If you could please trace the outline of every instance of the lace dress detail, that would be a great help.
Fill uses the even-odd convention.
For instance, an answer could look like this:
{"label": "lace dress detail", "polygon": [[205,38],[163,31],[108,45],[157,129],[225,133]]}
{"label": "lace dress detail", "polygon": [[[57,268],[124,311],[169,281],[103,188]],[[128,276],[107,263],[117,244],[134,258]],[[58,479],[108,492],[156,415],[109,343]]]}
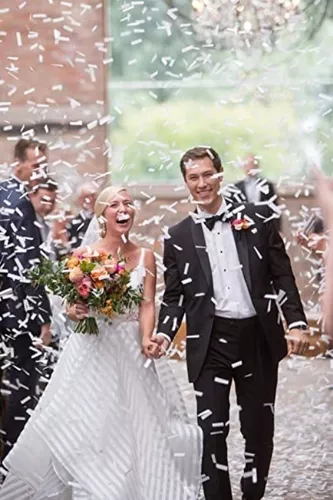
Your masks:
{"label": "lace dress detail", "polygon": [[[130,315],[118,315],[109,326],[103,319],[98,319],[100,331],[99,336],[72,334],[67,343],[44,394],[16,444],[4,463],[9,472],[0,490],[0,500],[196,500],[200,484],[202,437],[198,426],[189,422],[181,395],[171,369],[165,360],[148,363],[142,354],[137,310]],[[132,275],[132,286],[142,286],[144,278],[144,254]]]}

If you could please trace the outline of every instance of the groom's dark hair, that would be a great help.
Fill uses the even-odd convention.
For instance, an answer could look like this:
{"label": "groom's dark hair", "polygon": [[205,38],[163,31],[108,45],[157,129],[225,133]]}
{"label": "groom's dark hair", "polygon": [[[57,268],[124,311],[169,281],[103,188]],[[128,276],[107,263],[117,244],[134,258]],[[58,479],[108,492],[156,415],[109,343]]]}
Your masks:
{"label": "groom's dark hair", "polygon": [[213,148],[204,146],[201,146],[192,148],[185,152],[180,161],[180,168],[183,176],[185,179],[186,170],[186,166],[192,162],[198,159],[207,158],[211,159],[214,167],[217,172],[221,172],[223,169],[221,159],[218,154]]}

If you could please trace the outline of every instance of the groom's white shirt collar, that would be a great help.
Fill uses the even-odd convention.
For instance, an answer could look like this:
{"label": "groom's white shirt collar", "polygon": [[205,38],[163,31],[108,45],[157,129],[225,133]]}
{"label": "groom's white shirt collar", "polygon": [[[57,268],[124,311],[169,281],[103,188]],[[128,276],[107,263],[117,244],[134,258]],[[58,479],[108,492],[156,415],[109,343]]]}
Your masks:
{"label": "groom's white shirt collar", "polygon": [[215,215],[222,215],[227,209],[227,204],[224,198],[222,198],[222,201],[220,206],[216,213],[211,213],[207,212],[203,209],[204,205],[197,205],[197,219],[204,219],[209,218]]}

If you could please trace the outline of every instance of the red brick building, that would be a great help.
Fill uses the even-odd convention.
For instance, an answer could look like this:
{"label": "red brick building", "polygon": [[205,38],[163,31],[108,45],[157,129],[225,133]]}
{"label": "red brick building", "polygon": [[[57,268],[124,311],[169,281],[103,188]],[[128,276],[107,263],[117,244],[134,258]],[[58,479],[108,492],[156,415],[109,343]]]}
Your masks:
{"label": "red brick building", "polygon": [[[32,134],[49,144],[51,169],[67,181],[72,177],[71,188],[81,181],[76,173],[105,172],[107,168],[107,126],[109,122],[106,87],[108,66],[110,62],[109,45],[105,21],[107,17],[104,2],[100,0],[89,0],[85,2],[78,0],[0,0],[0,132],[1,164],[10,161],[14,144],[21,134]],[[2,165],[2,177],[8,176],[8,167]]]}

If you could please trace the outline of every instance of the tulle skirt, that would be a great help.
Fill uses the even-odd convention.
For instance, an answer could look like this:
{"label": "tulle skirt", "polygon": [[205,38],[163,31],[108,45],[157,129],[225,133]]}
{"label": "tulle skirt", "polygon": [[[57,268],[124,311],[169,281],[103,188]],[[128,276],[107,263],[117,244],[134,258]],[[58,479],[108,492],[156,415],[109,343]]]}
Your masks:
{"label": "tulle skirt", "polygon": [[195,500],[199,492],[202,445],[202,436],[198,425],[189,422],[177,382],[167,361],[148,362],[141,353],[138,321],[116,319],[111,326],[99,320],[100,332],[99,336],[72,334],[66,345],[47,388],[18,441],[4,463],[9,472],[0,491],[0,500],[89,500]]}

